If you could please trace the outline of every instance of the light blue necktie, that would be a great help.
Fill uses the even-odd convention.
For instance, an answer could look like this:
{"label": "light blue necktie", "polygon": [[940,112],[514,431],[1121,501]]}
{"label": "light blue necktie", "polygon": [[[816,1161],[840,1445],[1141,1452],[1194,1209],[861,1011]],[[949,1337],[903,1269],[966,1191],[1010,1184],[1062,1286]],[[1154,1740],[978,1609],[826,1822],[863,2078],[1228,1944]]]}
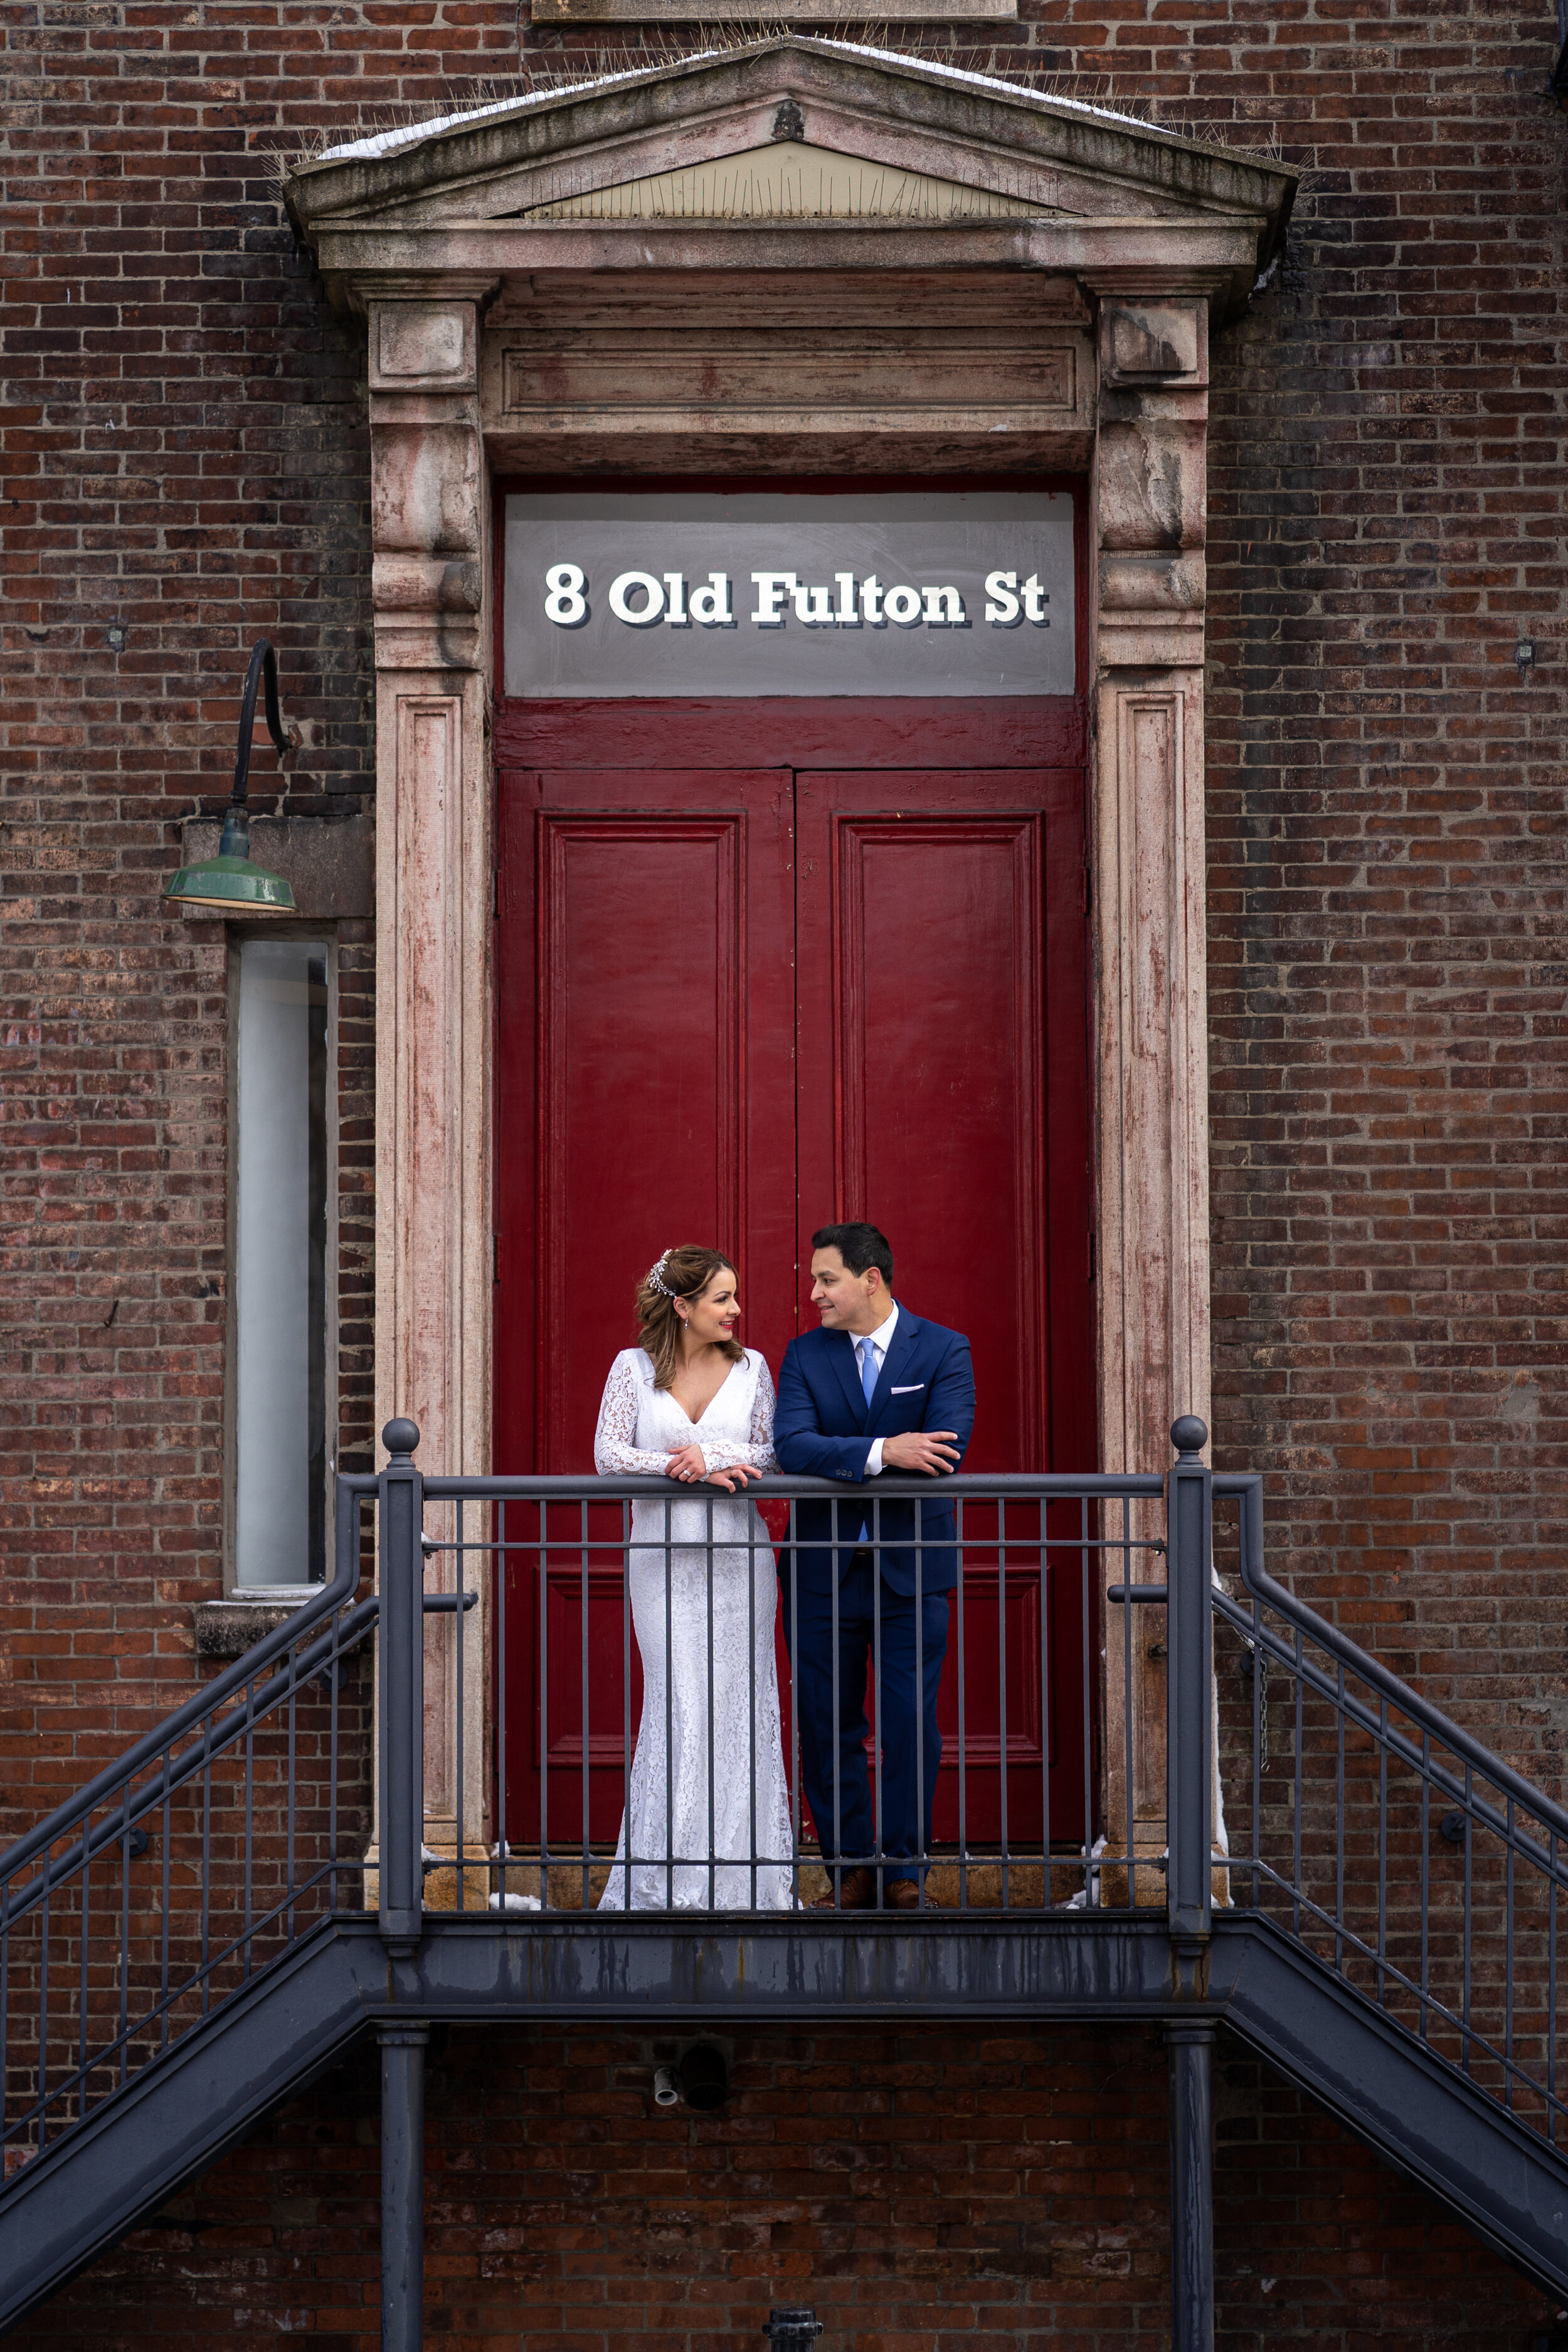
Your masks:
{"label": "light blue necktie", "polygon": [[[868,1336],[856,1342],[860,1354],[862,1386],[868,1407],[870,1405],[879,1375],[875,1350],[872,1339]],[[860,1530],[860,1540],[864,1542],[869,1539],[870,1530],[868,1524],[863,1521]]]}

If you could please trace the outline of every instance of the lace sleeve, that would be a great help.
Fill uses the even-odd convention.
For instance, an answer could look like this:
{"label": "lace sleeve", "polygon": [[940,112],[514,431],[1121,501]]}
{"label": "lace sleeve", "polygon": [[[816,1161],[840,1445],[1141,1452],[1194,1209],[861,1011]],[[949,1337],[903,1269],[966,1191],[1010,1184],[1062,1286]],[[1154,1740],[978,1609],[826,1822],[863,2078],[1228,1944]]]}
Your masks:
{"label": "lace sleeve", "polygon": [[595,1440],[595,1472],[605,1475],[666,1475],[668,1454],[637,1449],[634,1444],[639,1409],[639,1386],[631,1361],[623,1354],[613,1364],[605,1390]]}
{"label": "lace sleeve", "polygon": [[773,1443],[774,1394],[767,1365],[763,1362],[758,1365],[747,1444],[743,1446],[726,1440],[703,1439],[701,1448],[709,1470],[731,1467],[743,1462],[762,1473],[775,1472],[778,1466]]}

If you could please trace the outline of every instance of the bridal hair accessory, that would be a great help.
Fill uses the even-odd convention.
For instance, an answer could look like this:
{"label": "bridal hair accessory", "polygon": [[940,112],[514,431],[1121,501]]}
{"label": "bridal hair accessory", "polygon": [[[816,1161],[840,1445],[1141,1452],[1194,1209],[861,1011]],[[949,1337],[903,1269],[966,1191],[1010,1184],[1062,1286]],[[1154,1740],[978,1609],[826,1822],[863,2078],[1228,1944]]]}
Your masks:
{"label": "bridal hair accessory", "polygon": [[674,1300],[677,1295],[662,1278],[662,1270],[671,1252],[668,1248],[654,1264],[645,1278],[645,1282],[668,1299]]}

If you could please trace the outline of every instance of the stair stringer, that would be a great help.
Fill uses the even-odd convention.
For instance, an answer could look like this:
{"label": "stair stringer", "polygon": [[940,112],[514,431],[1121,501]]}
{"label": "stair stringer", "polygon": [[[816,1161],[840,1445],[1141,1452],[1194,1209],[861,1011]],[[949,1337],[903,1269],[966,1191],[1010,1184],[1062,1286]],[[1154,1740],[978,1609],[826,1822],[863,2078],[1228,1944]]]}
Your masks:
{"label": "stair stringer", "polygon": [[342,1932],[326,1920],[110,2097],[84,2122],[9,2179],[0,2199],[0,2334],[132,2230],[182,2184],[201,2172],[346,2047],[368,2024],[367,2004],[388,2002],[387,1963],[380,1942]]}
{"label": "stair stringer", "polygon": [[[427,1936],[412,1962],[393,1967],[372,1921],[325,1921],[5,2187],[0,2196],[0,2333],[9,2328],[245,2137],[382,2017],[404,2014],[465,2021],[560,2012],[542,1986],[506,1931]],[[1106,1989],[1002,2001],[1005,2013],[1211,2018],[1228,2026],[1394,2166],[1426,2187],[1474,2231],[1559,2301],[1568,2298],[1568,2158],[1261,1916],[1233,1910],[1215,1916],[1206,1999],[1182,2000],[1142,1982],[1107,2000]],[[931,2003],[911,1981],[891,2005],[910,2015],[953,2016],[950,2002]],[[710,1982],[689,2005],[696,2015],[726,2007],[721,1985]],[[607,2007],[617,2018],[647,2002],[629,1988]],[[580,1987],[583,2014],[602,2017],[607,2004]],[[797,2000],[763,2003],[794,2014]]]}
{"label": "stair stringer", "polygon": [[1464,2075],[1265,1917],[1235,1910],[1215,1915],[1208,1990],[1210,2002],[1221,2020],[1389,2162],[1434,2193],[1471,2230],[1560,2303],[1568,2295],[1568,2156]]}

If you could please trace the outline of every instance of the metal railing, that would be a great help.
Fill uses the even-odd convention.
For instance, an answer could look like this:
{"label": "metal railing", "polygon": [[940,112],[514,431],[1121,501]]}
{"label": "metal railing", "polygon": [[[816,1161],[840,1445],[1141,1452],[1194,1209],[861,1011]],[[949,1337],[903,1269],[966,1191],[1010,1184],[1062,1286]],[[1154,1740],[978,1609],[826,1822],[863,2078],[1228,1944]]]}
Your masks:
{"label": "metal railing", "polygon": [[362,1866],[367,1819],[353,1793],[363,1782],[370,1739],[369,1708],[346,1682],[345,1667],[375,1622],[377,1601],[353,1601],[360,1577],[358,1512],[340,1511],[334,1575],[310,1602],[39,1823],[0,1859],[0,2035],[5,2053],[5,2144],[7,2172],[83,2119],[334,1907]]}
{"label": "metal railing", "polygon": [[[853,1490],[828,1480],[763,1477],[740,1496],[652,1476],[422,1479],[410,1463],[391,1555],[384,1539],[384,1592],[445,1570],[451,1590],[488,1602],[493,1676],[478,1689],[458,1620],[425,1637],[424,1674],[446,1689],[454,1820],[470,1817],[467,1757],[487,1745],[496,1757],[489,1840],[478,1854],[449,1838],[441,1874],[458,1908],[773,1910],[905,1907],[892,1890],[913,1887],[920,1908],[1002,1910],[1163,1899],[1164,1858],[1134,1837],[1135,1717],[1124,1708],[1117,1736],[1127,1755],[1118,1819],[1106,1820],[1100,1766],[1104,1706],[1100,1627],[1104,1583],[1141,1584],[1164,1551],[1163,1480],[1151,1476],[882,1477]],[[426,1815],[414,1801],[425,1685],[401,1658],[392,1669],[387,1722],[407,1785],[404,1853],[383,1840],[383,1917],[411,1933]],[[470,1709],[489,1710],[493,1742],[469,1738]]]}
{"label": "metal railing", "polygon": [[[1205,1470],[1202,1424],[1184,1421],[1170,1475],[760,1483],[742,1499],[654,1479],[423,1479],[412,1423],[391,1423],[381,1475],[339,1479],[335,1575],[319,1595],[0,1858],[0,2005],[7,2172],[58,2142],[335,1912],[375,1910],[389,1950],[409,1949],[449,1911],[500,1915],[634,1909],[788,1913],[805,1932],[835,1929],[844,1910],[921,1908],[931,1931],[950,1914],[1165,1912],[1178,1980],[1190,1989],[1215,1903],[1258,1914],[1433,2052],[1556,2141],[1563,2125],[1555,1963],[1568,1816],[1274,1581],[1264,1570],[1261,1482]],[[1135,1643],[1163,1628],[1169,1658],[1163,1744],[1134,1704]],[[363,1508],[376,1505],[380,1592],[359,1600]],[[437,1782],[453,1833],[429,1851],[427,1806]],[[433,1698],[444,1749],[427,1774],[424,1730]],[[461,1629],[484,1601],[485,1643]]]}
{"label": "metal railing", "polygon": [[1228,1834],[1230,1899],[1263,1913],[1321,1963],[1555,2145],[1563,2140],[1565,2081],[1558,1983],[1560,1908],[1568,1889],[1568,1813],[1330,1623],[1299,1601],[1266,1570],[1261,1481],[1238,1479],[1233,1591],[1215,1586],[1217,1722]]}

